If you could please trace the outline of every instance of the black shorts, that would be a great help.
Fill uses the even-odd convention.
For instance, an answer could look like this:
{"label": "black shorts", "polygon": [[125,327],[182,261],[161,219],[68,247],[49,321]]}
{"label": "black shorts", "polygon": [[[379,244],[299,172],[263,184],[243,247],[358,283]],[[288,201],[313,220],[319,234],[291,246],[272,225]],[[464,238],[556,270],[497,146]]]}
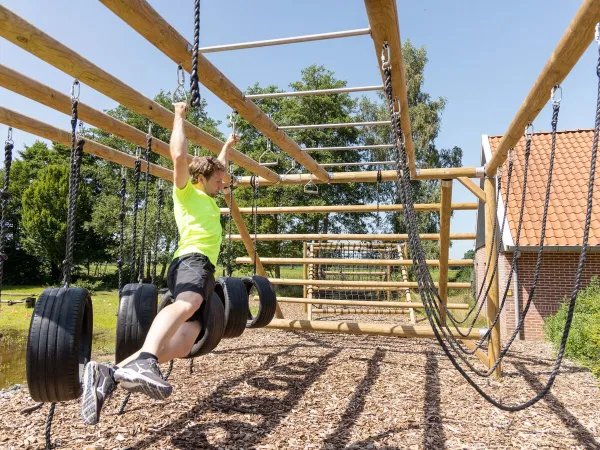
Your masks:
{"label": "black shorts", "polygon": [[203,299],[201,306],[187,321],[197,321],[202,322],[201,317],[210,297],[214,291],[215,279],[214,280],[215,267],[205,255],[198,253],[191,253],[173,259],[169,267],[167,275],[167,285],[173,296],[175,301],[182,292],[194,292],[201,295]]}

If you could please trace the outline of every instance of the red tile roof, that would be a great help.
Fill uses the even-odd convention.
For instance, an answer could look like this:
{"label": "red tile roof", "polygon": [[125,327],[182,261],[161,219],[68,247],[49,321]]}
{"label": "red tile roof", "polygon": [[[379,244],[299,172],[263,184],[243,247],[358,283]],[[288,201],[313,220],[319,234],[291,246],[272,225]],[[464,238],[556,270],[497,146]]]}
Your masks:
{"label": "red tile roof", "polygon": [[[565,131],[557,132],[555,157],[546,229],[545,246],[582,246],[583,236],[594,130],[587,130]],[[546,132],[534,133],[531,148],[523,224],[520,240],[521,246],[538,246],[540,242],[544,203],[548,173],[548,167],[551,150],[551,132]],[[521,203],[524,172],[525,139],[523,137],[515,147],[513,171],[507,211],[508,225],[515,242]],[[600,167],[596,171],[592,215],[588,245],[594,246],[600,244]],[[489,136],[489,142],[492,155],[497,149],[501,136]],[[506,197],[507,170],[503,170],[502,181],[502,199]],[[508,169],[508,161],[503,168]]]}

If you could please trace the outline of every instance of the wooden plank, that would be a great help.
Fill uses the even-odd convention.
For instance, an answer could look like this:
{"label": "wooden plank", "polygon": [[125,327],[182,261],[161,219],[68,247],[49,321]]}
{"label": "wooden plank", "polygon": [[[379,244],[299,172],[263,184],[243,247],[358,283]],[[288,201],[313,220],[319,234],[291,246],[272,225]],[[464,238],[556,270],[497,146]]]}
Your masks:
{"label": "wooden plank", "polygon": [[[270,138],[273,143],[292,157],[322,182],[327,182],[329,177],[326,171],[318,165],[312,157],[301,150],[298,144],[285,133],[278,129],[277,125],[251,101],[246,101],[242,91],[238,88],[203,55],[198,54],[198,73],[200,82],[238,113],[266,137]],[[192,65],[191,56],[188,50],[191,46],[189,42],[168,23],[144,0],[99,0],[109,9],[177,64],[181,64],[186,71],[191,72]]]}
{"label": "wooden plank", "polygon": [[[310,213],[329,213],[352,212],[377,212],[377,205],[328,205],[324,206],[302,206],[280,207],[259,207],[256,212],[259,214],[287,214]],[[439,211],[441,205],[437,203],[429,204],[414,204],[413,206],[415,211]],[[479,205],[475,202],[467,203],[452,203],[452,210],[476,210]],[[382,212],[402,211],[404,206],[397,204],[381,204],[378,209]],[[252,208],[246,207],[238,208],[242,214],[252,214]],[[229,213],[227,208],[221,208],[221,214],[227,214]]]}
{"label": "wooden plank", "polygon": [[[413,260],[389,259],[347,259],[325,258],[295,258],[263,257],[261,260],[263,264],[293,265],[300,264],[338,265],[355,266],[383,266],[387,265],[396,266],[413,266]],[[472,259],[446,260],[450,266],[473,266],[473,261]],[[235,263],[242,264],[252,264],[252,257],[237,257]],[[440,260],[436,259],[426,260],[426,264],[430,266],[440,266]]]}
{"label": "wooden plank", "polygon": [[[381,290],[387,288],[418,288],[418,282],[401,282],[393,281],[389,282],[383,281],[358,281],[336,280],[310,280],[296,279],[274,278],[270,278],[271,283],[275,285],[296,285],[300,286],[305,285],[340,287],[340,291],[344,287],[351,287],[364,288],[366,291],[369,288],[377,288]],[[467,282],[449,282],[447,287],[463,289],[471,289],[471,284]],[[433,284],[437,287],[437,283]]]}
{"label": "wooden plank", "polygon": [[[441,180],[441,201],[442,207],[440,211],[440,232],[439,245],[440,249],[439,262],[439,276],[438,280],[439,286],[438,293],[439,291],[440,300],[443,305],[447,304],[448,286],[448,268],[450,263],[449,258],[450,236],[450,224],[452,211],[450,206],[452,197],[452,180]],[[445,324],[446,314],[441,306],[440,319]]]}
{"label": "wooden plank", "polygon": [[[397,324],[365,323],[356,322],[328,321],[314,321],[290,319],[275,319],[265,328],[288,330],[297,330],[319,332],[326,332],[347,334],[389,336],[404,337],[434,338],[436,336],[430,326],[421,326]],[[467,335],[468,329],[465,328],[460,330],[466,334],[468,338],[474,339],[478,338],[478,330],[473,330]]]}
{"label": "wooden plank", "polygon": [[[487,201],[485,204],[485,239],[486,261],[492,261],[487,269],[488,273],[487,280],[491,280],[491,274],[494,268],[495,259],[494,257],[498,248],[498,238],[497,233],[492,240],[494,223],[497,219],[496,210],[496,186],[494,178],[485,178],[484,183],[484,189],[486,193]],[[499,303],[499,277],[497,273],[492,282],[487,298],[487,317],[489,326],[497,314]],[[488,348],[489,368],[495,362],[500,353],[500,322],[499,320],[490,333],[490,340]],[[500,364],[494,372],[495,377],[501,377],[501,365]],[[492,257],[490,260],[490,253]]]}
{"label": "wooden plank", "polygon": [[[418,174],[413,178],[417,180],[436,179],[454,179],[460,177],[477,178],[478,168],[462,167],[460,168],[424,169],[418,169]],[[352,172],[329,172],[330,176],[327,183],[377,182],[377,171],[354,171]],[[306,184],[309,180],[316,184],[321,184],[324,182],[305,172],[305,174],[281,175],[280,183],[274,182],[263,178],[259,178],[259,182],[260,186],[277,184],[286,185]],[[397,175],[396,170],[381,170],[382,181],[396,181]],[[241,186],[250,186],[251,180],[251,176],[243,176],[241,177],[236,177],[236,185]]]}
{"label": "wooden plank", "polygon": [[[17,129],[28,132],[35,135],[70,147],[71,143],[71,134],[69,131],[61,130],[45,123],[0,106],[0,122]],[[85,139],[84,152],[117,164],[134,169],[136,158],[133,156],[106,146],[89,139]],[[151,163],[150,166],[150,174],[168,181],[172,183],[172,171],[161,166]],[[146,164],[142,159],[142,171],[145,171]]]}
{"label": "wooden plank", "polygon": [[[228,206],[232,212],[232,217],[242,237],[242,241],[252,261],[254,257],[254,248],[252,238],[251,238],[242,216],[239,211],[234,197],[229,195],[223,195]],[[256,255],[256,273],[261,276],[266,277],[267,276],[258,253]],[[276,318],[284,318],[278,304],[276,310]]]}
{"label": "wooden plank", "polygon": [[[334,241],[357,240],[361,241],[366,240],[399,241],[405,241],[409,238],[407,234],[258,234],[256,240],[265,241],[299,241],[304,240],[308,241],[312,240],[319,241]],[[450,235],[450,240],[471,240],[475,239],[475,233],[454,233]],[[435,233],[419,234],[420,240],[439,240],[439,234]],[[240,235],[231,235],[232,240],[237,241],[241,240]]]}
{"label": "wooden plank", "polygon": [[596,0],[584,0],[576,14],[534,84],[500,141],[491,159],[486,166],[486,174],[491,177],[496,174],[498,167],[504,163],[510,148],[515,146],[524,134],[525,127],[529,122],[533,122],[539,113],[549,101],[551,90],[555,83],[561,84],[594,39],[595,27],[600,20],[600,3]]}
{"label": "wooden plank", "polygon": [[[284,297],[278,297],[278,301],[284,303],[293,303],[302,304],[313,303],[321,305],[354,306],[378,307],[395,308],[424,308],[423,304],[419,302],[380,301],[343,300],[320,299],[310,298]],[[460,310],[465,310],[469,309],[469,305],[465,303],[448,303],[448,308]]]}
{"label": "wooden plank", "polygon": [[389,48],[391,72],[392,98],[397,97],[400,103],[401,116],[400,118],[411,175],[411,177],[415,178],[415,154],[412,136],[404,68],[397,10],[395,0],[365,0],[365,6],[371,30],[371,34],[374,45],[376,58],[383,82],[385,87],[385,76],[381,68],[381,58],[384,41],[388,44]]}
{"label": "wooden plank", "polygon": [[457,177],[458,181],[460,182],[480,200],[485,203],[486,199],[485,192],[470,179],[465,177]]}
{"label": "wooden plank", "polygon": [[[174,115],[169,110],[154,102],[70,49],[13,13],[4,6],[0,5],[0,35],[9,41],[44,61],[50,64],[116,101],[124,106],[145,116],[153,122],[171,131]],[[214,153],[219,154],[224,143],[218,139],[189,123],[185,122],[186,135],[188,139]],[[230,159],[236,164],[264,177],[272,182],[279,180],[279,176],[269,169],[236,150],[230,151]]]}

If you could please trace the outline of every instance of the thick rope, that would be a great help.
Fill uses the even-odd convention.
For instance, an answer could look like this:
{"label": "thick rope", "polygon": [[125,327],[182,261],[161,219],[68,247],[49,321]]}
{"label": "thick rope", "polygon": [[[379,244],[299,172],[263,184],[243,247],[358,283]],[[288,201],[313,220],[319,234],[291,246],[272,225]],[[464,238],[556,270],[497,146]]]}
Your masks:
{"label": "thick rope", "polygon": [[1,208],[0,229],[0,294],[2,289],[4,264],[8,257],[5,252],[5,248],[7,229],[7,224],[8,204],[10,197],[9,190],[10,172],[12,161],[12,151],[14,147],[11,137],[12,129],[9,129],[9,137],[5,143],[4,178],[4,182],[2,190],[0,193]]}
{"label": "thick rope", "polygon": [[192,58],[192,65],[190,81],[191,100],[189,104],[193,107],[198,107],[201,105],[201,101],[199,85],[198,66],[199,41],[200,27],[200,0],[195,0],[194,9],[194,40]]}
{"label": "thick rope", "polygon": [[135,280],[136,270],[136,252],[137,230],[137,217],[139,198],[139,184],[141,168],[141,162],[139,158],[136,158],[134,169],[134,196],[132,210],[132,237],[131,260],[131,264],[130,283],[133,284]]}
{"label": "thick rope", "polygon": [[126,203],[126,189],[127,179],[124,171],[121,181],[120,189],[119,194],[121,198],[119,217],[120,226],[119,235],[119,255],[117,263],[118,271],[118,283],[119,297],[122,286],[123,270],[124,237],[125,221],[126,211],[125,213]]}
{"label": "thick rope", "polygon": [[158,243],[160,234],[161,220],[161,212],[163,205],[163,188],[162,184],[159,184],[157,195],[157,206],[156,227],[154,245],[153,252],[152,268],[151,277],[151,283],[155,285],[156,279],[156,275],[158,259]]}
{"label": "thick rope", "polygon": [[253,222],[254,231],[253,248],[253,274],[256,275],[257,271],[257,244],[258,222],[258,216],[257,212],[258,204],[258,194],[259,196],[258,187],[258,178],[255,174],[251,178],[251,185],[253,189],[252,195],[252,199],[251,210]]}
{"label": "thick rope", "polygon": [[232,217],[233,195],[233,173],[230,173],[229,196],[229,203],[228,226],[227,254],[227,265],[226,269],[228,278],[232,276],[232,261],[231,263],[232,255],[232,236]]}
{"label": "thick rope", "polygon": [[45,426],[45,438],[46,450],[50,450],[54,447],[51,441],[51,428],[56,406],[55,402],[51,403]]}
{"label": "thick rope", "polygon": [[144,199],[144,211],[142,231],[139,258],[139,270],[138,277],[139,283],[143,282],[146,257],[145,256],[145,245],[147,229],[148,198],[149,179],[150,177],[149,171],[150,165],[150,157],[152,141],[152,137],[147,135],[147,145],[145,155],[145,161],[146,167],[145,176]]}

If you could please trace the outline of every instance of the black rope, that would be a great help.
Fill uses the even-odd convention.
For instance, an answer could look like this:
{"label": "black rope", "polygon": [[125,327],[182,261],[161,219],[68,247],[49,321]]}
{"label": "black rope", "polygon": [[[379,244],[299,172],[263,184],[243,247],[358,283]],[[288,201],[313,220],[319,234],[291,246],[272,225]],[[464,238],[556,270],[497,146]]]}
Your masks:
{"label": "black rope", "polygon": [[5,251],[6,236],[8,227],[7,221],[8,207],[8,202],[10,198],[9,190],[10,172],[12,161],[12,151],[14,147],[12,139],[12,128],[9,128],[8,137],[5,143],[4,177],[4,182],[2,190],[0,192],[1,209],[0,228],[0,294],[2,289],[4,264],[8,257]]}
{"label": "black rope", "polygon": [[152,137],[148,134],[147,139],[147,145],[145,155],[146,170],[145,173],[144,202],[144,211],[140,251],[139,262],[140,260],[138,277],[139,283],[143,282],[145,263],[146,260],[145,255],[145,246],[147,227],[148,199],[149,178],[150,178],[149,170],[150,166],[150,157],[152,141]]}
{"label": "black rope", "polygon": [[252,175],[250,182],[253,190],[252,193],[252,199],[251,210],[253,222],[254,231],[253,248],[253,274],[256,275],[257,269],[257,243],[258,221],[257,215],[258,201],[258,194],[259,196],[258,187],[259,184],[257,175]]}
{"label": "black rope", "polygon": [[46,450],[50,450],[54,447],[51,441],[51,428],[54,416],[56,406],[55,402],[51,403],[45,426],[45,438]]}
{"label": "black rope", "polygon": [[141,168],[141,161],[138,156],[135,161],[134,170],[134,196],[132,210],[132,237],[131,260],[131,264],[130,283],[134,284],[136,272],[136,252],[137,230],[137,216],[139,197],[139,184]]}
{"label": "black rope", "polygon": [[189,373],[191,376],[194,372],[194,358],[190,358],[189,369]]}
{"label": "black rope", "polygon": [[117,410],[117,415],[122,415],[124,412],[132,393],[131,392],[127,392],[118,411]]}
{"label": "black rope", "polygon": [[151,283],[154,284],[156,280],[156,275],[158,259],[158,243],[160,234],[161,220],[161,212],[163,205],[163,188],[161,180],[159,180],[159,185],[157,195],[157,206],[156,227],[154,245],[152,266]]}
{"label": "black rope", "polygon": [[199,41],[200,27],[200,0],[195,0],[194,9],[194,42],[192,56],[192,65],[190,81],[191,100],[190,105],[193,107],[199,107],[201,103],[200,91],[199,87],[198,66]]}
{"label": "black rope", "polygon": [[117,261],[118,275],[118,283],[119,297],[122,286],[122,282],[124,243],[125,216],[126,216],[125,210],[126,204],[126,187],[127,181],[125,169],[123,167],[120,189],[119,194],[121,198],[119,217],[120,226],[119,235],[119,256]]}
{"label": "black rope", "polygon": [[228,229],[227,252],[227,265],[226,269],[228,278],[232,276],[232,261],[231,263],[232,255],[231,247],[232,245],[232,218],[233,196],[233,174],[234,173],[230,172],[229,195],[229,200]]}
{"label": "black rope", "polygon": [[163,377],[164,380],[167,381],[171,374],[173,369],[174,361],[172,360],[169,361],[169,366],[166,372]]}
{"label": "black rope", "polygon": [[[80,177],[80,171],[82,160],[84,140],[81,136],[77,136],[76,129],[78,121],[78,99],[72,98],[72,113],[71,124],[72,128],[71,139],[71,150],[69,186],[67,220],[66,253],[63,263],[63,286],[68,287],[70,283],[73,269],[73,256],[75,236],[76,216],[76,211]],[[78,81],[75,81],[74,85],[78,85]]]}

